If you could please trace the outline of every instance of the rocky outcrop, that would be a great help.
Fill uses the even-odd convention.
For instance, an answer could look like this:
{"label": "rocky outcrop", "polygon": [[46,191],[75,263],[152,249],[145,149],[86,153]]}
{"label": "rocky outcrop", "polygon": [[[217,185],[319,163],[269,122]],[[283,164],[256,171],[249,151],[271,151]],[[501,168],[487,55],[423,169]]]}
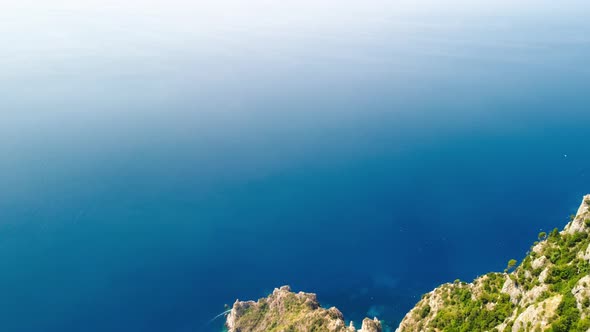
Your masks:
{"label": "rocky outcrop", "polygon": [[576,306],[584,315],[588,314],[583,310],[589,306],[590,306],[590,274],[581,279],[577,282],[575,287],[571,290],[576,300]]}
{"label": "rocky outcrop", "polygon": [[[556,229],[549,234],[541,233],[538,240],[527,254],[520,265],[515,267],[512,261],[504,273],[489,273],[469,283],[457,281],[440,286],[425,295],[403,319],[395,332],[412,332],[477,331],[504,332],[571,331],[590,332],[590,195],[586,195],[576,214],[561,232]],[[294,294],[287,285],[274,290],[272,294],[257,301],[235,301],[225,323],[230,332],[382,332],[381,323],[376,319],[365,318],[359,331],[352,322],[347,326],[340,311],[334,307],[327,309],[321,307],[315,294],[299,292]]]}
{"label": "rocky outcrop", "polygon": [[[513,325],[512,330],[518,330],[522,329],[526,330],[527,326],[538,328],[542,331],[546,329],[550,324],[550,320],[555,314],[558,307],[562,300],[562,295],[556,295],[539,303],[532,305],[526,307],[523,312],[516,317]],[[505,322],[502,326],[506,326]]]}
{"label": "rocky outcrop", "polygon": [[359,332],[381,332],[382,329],[381,322],[375,318],[372,320],[368,318],[365,318],[362,323],[361,331],[360,329]]}
{"label": "rocky outcrop", "polygon": [[[327,309],[321,307],[315,294],[302,292],[293,293],[288,285],[274,290],[272,294],[265,298],[260,299],[256,302],[252,301],[236,301],[226,319],[226,325],[229,332],[357,332],[352,322],[346,327],[342,313],[334,307]],[[362,323],[362,327],[358,332],[382,332],[381,324],[376,318],[372,320],[367,318]]]}
{"label": "rocky outcrop", "polygon": [[582,232],[586,231],[587,226],[586,221],[589,217],[587,213],[590,206],[590,195],[586,195],[584,199],[577,212],[573,219],[566,226],[562,232],[569,234],[573,234],[577,232]]}
{"label": "rocky outcrop", "polygon": [[526,331],[590,331],[590,195],[586,195],[575,215],[561,232],[556,229],[549,234],[539,234],[540,241],[533,246],[520,265],[510,273],[491,273],[478,278],[471,283],[458,282],[445,284],[426,294],[404,318],[396,331],[401,332],[442,331],[509,331],[513,332]]}

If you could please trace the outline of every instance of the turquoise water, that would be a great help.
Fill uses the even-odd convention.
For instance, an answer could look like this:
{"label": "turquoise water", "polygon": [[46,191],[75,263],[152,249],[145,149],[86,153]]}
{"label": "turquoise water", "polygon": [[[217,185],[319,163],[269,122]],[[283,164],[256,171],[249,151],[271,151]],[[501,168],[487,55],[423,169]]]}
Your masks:
{"label": "turquoise water", "polygon": [[325,304],[336,305],[351,319],[377,314],[393,326],[422,294],[444,281],[469,280],[486,271],[503,269],[508,259],[522,257],[540,230],[562,227],[590,187],[590,148],[586,142],[589,125],[590,26],[583,14],[590,6],[580,0],[558,6],[546,1],[468,5],[455,1],[447,7],[428,2],[422,4],[373,2],[361,5],[346,3],[265,3],[208,5],[177,3],[165,6],[156,1],[145,6],[105,4],[10,7],[0,15],[0,33],[8,51],[0,59],[0,262],[0,330],[5,331],[219,331],[223,320],[208,322],[236,299],[255,299],[286,283],[296,290],[314,291]]}

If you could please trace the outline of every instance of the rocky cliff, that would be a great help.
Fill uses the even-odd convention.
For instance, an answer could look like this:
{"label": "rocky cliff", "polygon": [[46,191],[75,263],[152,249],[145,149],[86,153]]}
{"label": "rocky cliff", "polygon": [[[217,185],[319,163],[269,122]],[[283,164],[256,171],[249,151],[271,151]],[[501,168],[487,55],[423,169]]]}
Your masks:
{"label": "rocky cliff", "polygon": [[475,279],[472,283],[456,282],[443,285],[424,295],[417,305],[402,320],[397,332],[430,331],[508,331],[516,332],[541,331],[565,332],[570,331],[590,331],[590,196],[588,194],[584,199],[576,214],[561,232],[556,229],[548,234],[543,232],[539,234],[539,241],[535,243],[520,265],[516,266],[515,261],[510,262],[504,273],[490,273]]}
{"label": "rocky cliff", "polygon": [[[479,331],[502,332],[539,332],[543,331],[560,332],[590,332],[590,195],[586,195],[577,212],[562,231],[555,229],[548,234],[543,231],[521,263],[511,260],[504,272],[490,273],[477,278],[471,283],[457,281],[442,285],[425,295],[404,318],[395,332],[466,332]],[[342,314],[335,308],[321,308],[315,294],[305,293],[293,293],[287,285],[275,290],[271,295],[256,302],[252,301],[244,302],[236,301],[227,319],[226,325],[230,332],[380,332],[382,328],[378,320],[365,318],[361,330],[357,331],[352,323],[346,327]]]}
{"label": "rocky cliff", "polygon": [[[229,332],[357,332],[352,322],[347,326],[340,311],[334,307],[327,309],[321,307],[315,294],[299,292],[294,294],[287,285],[274,290],[272,294],[265,298],[260,299],[256,302],[252,301],[236,301],[233,306],[225,322]],[[371,320],[367,318],[362,323],[362,327],[358,332],[381,332],[381,323],[376,319]]]}

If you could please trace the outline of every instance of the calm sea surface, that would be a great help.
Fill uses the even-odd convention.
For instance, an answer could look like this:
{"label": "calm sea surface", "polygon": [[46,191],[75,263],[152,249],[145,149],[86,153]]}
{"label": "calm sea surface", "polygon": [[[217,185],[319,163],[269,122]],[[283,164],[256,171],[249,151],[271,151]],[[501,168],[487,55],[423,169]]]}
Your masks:
{"label": "calm sea surface", "polygon": [[51,4],[10,5],[0,13],[0,330],[4,332],[67,332],[71,331],[158,332],[219,332],[224,319],[209,321],[237,299],[256,299],[287,283],[297,290],[316,292],[324,305],[337,305],[350,320],[376,315],[394,326],[423,293],[442,283],[459,278],[469,281],[484,272],[503,269],[510,258],[521,259],[540,231],[563,226],[590,186],[590,5],[585,1],[524,1],[516,5],[505,1],[474,4],[455,0],[444,6],[434,1],[287,2],[279,4],[257,0],[248,5],[229,0],[216,5],[176,1],[153,1],[140,5],[93,1],[85,5],[63,0]]}

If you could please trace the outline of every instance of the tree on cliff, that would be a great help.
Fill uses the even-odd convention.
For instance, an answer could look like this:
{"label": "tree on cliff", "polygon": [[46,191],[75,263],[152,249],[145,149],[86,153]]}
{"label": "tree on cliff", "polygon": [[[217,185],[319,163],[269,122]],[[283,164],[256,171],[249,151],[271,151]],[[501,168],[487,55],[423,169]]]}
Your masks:
{"label": "tree on cliff", "polygon": [[511,259],[508,261],[507,268],[506,267],[505,272],[507,272],[515,267],[517,263],[517,260],[513,259]]}

